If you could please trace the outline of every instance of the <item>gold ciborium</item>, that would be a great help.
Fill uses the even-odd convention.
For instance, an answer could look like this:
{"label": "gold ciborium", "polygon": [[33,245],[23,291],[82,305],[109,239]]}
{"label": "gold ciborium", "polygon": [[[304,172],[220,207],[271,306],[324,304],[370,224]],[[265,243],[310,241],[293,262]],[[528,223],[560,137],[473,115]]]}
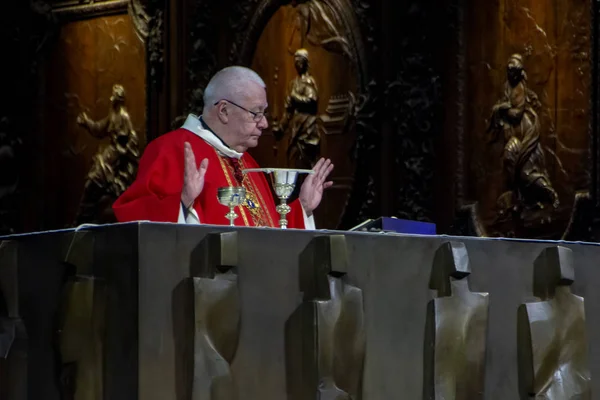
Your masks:
{"label": "gold ciborium", "polygon": [[244,202],[246,195],[246,191],[244,187],[238,186],[231,186],[229,187],[224,187],[218,188],[218,194],[217,192],[218,201],[223,205],[229,207],[229,212],[225,216],[230,222],[230,226],[234,226],[234,221],[238,216],[235,211],[235,207],[240,205]]}
{"label": "gold ciborium", "polygon": [[281,229],[287,229],[288,222],[286,216],[291,210],[290,206],[287,203],[287,201],[295,189],[297,178],[299,174],[311,174],[315,171],[304,169],[265,168],[257,168],[255,169],[248,169],[242,170],[242,173],[258,172],[262,172],[270,174],[271,182],[280,202],[276,209],[280,216],[279,224]]}

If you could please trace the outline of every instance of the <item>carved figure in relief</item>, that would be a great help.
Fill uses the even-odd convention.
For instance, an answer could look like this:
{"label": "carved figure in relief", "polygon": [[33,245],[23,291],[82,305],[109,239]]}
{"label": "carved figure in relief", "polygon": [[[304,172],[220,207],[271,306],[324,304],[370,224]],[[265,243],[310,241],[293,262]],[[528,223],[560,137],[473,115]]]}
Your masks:
{"label": "carved figure in relief", "polygon": [[470,292],[468,278],[471,272],[469,258],[465,244],[458,242],[449,242],[442,245],[436,252],[430,280],[430,288],[437,291],[437,297],[428,304],[427,326],[425,341],[424,380],[424,399],[429,400],[441,399],[445,400],[482,399],[485,373],[485,358],[487,343],[487,326],[489,311],[489,294]]}
{"label": "carved figure in relief", "polygon": [[276,139],[280,140],[284,135],[288,137],[287,156],[290,163],[297,168],[307,168],[312,169],[319,157],[321,136],[317,113],[318,109],[318,89],[315,79],[309,72],[309,52],[305,49],[298,49],[294,55],[295,65],[298,75],[291,82],[285,104],[285,111],[281,121],[272,128]]}
{"label": "carved figure in relief", "polygon": [[545,155],[540,142],[540,125],[538,115],[536,111],[540,104],[537,95],[527,87],[527,76],[524,68],[523,59],[520,54],[513,54],[508,61],[504,95],[493,107],[488,131],[494,134],[493,141],[503,138],[504,142],[503,165],[509,190],[503,193],[497,200],[500,216],[511,212],[519,215],[525,210],[542,210],[548,202],[556,209],[559,205],[559,198],[553,187],[546,169]]}
{"label": "carved figure in relief", "polygon": [[518,311],[518,350],[520,394],[522,399],[545,399],[554,400],[573,399],[586,400],[591,398],[591,381],[588,360],[588,344],[586,328],[584,299],[571,293],[570,286],[574,281],[574,269],[572,249],[557,246],[544,249],[535,262],[534,271],[534,295],[542,301],[523,304]]}
{"label": "carved figure in relief", "polygon": [[322,0],[292,0],[292,6],[297,10],[295,25],[289,43],[289,48],[290,54],[296,33],[300,33],[300,47],[304,47],[307,42],[314,46],[318,46],[335,53],[341,54],[353,61],[353,56],[350,49],[350,45],[345,35],[342,20],[337,11]]}
{"label": "carved figure in relief", "polygon": [[100,150],[93,158],[93,164],[88,174],[84,189],[76,224],[87,222],[95,222],[103,210],[98,207],[104,205],[101,199],[108,197],[113,200],[120,196],[135,179],[139,157],[139,141],[132,124],[131,119],[125,107],[125,91],[122,85],[113,85],[111,100],[111,107],[107,116],[99,121],[92,121],[84,111],[77,118],[77,123],[88,130],[94,137],[99,138],[110,137],[110,144]]}

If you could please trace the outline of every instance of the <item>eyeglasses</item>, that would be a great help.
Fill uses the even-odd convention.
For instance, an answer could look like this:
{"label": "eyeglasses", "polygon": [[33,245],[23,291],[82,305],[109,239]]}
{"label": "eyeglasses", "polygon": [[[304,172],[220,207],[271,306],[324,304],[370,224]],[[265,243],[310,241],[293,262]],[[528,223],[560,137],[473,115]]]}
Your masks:
{"label": "eyeglasses", "polygon": [[262,112],[257,112],[251,111],[242,106],[239,105],[231,101],[224,99],[223,99],[213,104],[216,106],[220,101],[225,101],[241,109],[246,111],[252,115],[255,122],[259,122],[264,118],[262,117],[268,118],[268,114],[266,111]]}

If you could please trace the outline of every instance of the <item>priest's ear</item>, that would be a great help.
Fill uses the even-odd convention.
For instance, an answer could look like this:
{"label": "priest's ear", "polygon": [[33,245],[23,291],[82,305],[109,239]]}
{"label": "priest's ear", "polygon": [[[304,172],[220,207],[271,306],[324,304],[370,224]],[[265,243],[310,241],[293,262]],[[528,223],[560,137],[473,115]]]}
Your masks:
{"label": "priest's ear", "polygon": [[229,111],[228,104],[227,102],[222,100],[218,102],[215,106],[215,110],[219,119],[221,123],[225,124],[228,123],[229,115]]}

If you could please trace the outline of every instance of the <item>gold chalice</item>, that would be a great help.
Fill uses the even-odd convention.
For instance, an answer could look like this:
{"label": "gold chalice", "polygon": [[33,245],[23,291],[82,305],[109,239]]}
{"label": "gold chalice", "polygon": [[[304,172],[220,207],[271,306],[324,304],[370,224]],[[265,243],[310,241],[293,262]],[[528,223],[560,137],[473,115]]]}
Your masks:
{"label": "gold chalice", "polygon": [[257,168],[255,169],[248,169],[242,170],[242,173],[258,172],[262,172],[270,174],[271,182],[276,193],[281,203],[276,207],[276,211],[280,214],[280,219],[279,223],[281,229],[287,229],[288,222],[286,216],[291,210],[290,206],[286,202],[294,191],[298,175],[303,173],[308,174],[314,173],[314,170],[300,169],[268,168]]}
{"label": "gold chalice", "polygon": [[229,187],[224,187],[218,188],[218,194],[217,192],[218,201],[223,205],[229,207],[229,212],[225,216],[230,222],[230,226],[234,226],[234,221],[238,216],[235,211],[235,207],[240,205],[244,202],[246,195],[246,191],[244,187],[238,186],[231,186]]}

